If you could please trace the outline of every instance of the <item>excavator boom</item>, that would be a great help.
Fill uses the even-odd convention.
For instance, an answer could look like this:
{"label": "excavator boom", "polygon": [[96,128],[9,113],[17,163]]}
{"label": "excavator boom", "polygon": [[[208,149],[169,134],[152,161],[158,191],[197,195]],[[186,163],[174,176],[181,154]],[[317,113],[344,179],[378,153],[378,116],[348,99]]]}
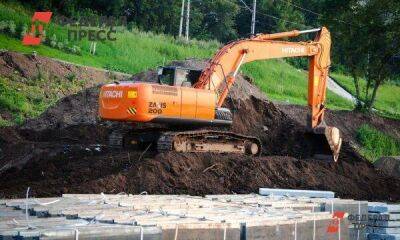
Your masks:
{"label": "excavator boom", "polygon": [[[204,70],[198,81],[194,87],[203,89],[214,90],[218,96],[218,106],[221,107],[235,79],[237,73],[242,64],[259,60],[293,57],[309,57],[310,61],[309,66],[309,75],[308,104],[312,109],[312,116],[313,116],[310,128],[314,128],[320,124],[322,120],[324,108],[321,108],[325,100],[326,92],[326,80],[328,75],[330,64],[330,51],[331,43],[329,31],[325,28],[302,31],[294,30],[295,31],[272,34],[260,34],[248,39],[239,40],[231,43],[220,49]],[[318,32],[314,41],[308,42],[300,42],[278,41],[275,39],[300,36],[298,35],[312,32]]]}

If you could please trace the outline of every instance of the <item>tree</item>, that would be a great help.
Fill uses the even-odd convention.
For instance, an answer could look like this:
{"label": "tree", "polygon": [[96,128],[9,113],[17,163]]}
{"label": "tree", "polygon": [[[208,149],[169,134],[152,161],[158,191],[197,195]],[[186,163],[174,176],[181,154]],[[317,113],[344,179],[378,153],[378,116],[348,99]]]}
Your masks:
{"label": "tree", "polygon": [[[331,28],[334,38],[336,59],[345,64],[352,77],[356,91],[356,96],[359,101],[356,108],[362,108],[368,111],[371,111],[375,102],[378,88],[386,81],[395,77],[397,74],[399,63],[398,56],[400,47],[399,40],[400,34],[399,27],[400,21],[399,17],[400,5],[398,1],[380,0],[369,0],[361,1],[357,0],[343,1],[339,5],[335,0],[326,1],[326,9],[330,9],[336,14],[330,15],[327,21],[329,25],[334,26]],[[333,6],[328,6],[333,3],[337,4]]]}
{"label": "tree", "polygon": [[[256,33],[270,33],[283,31],[287,31],[295,29],[300,29],[304,28],[305,22],[304,16],[302,12],[294,6],[295,2],[291,0],[257,0],[256,29]],[[248,37],[250,33],[251,11],[242,4],[241,5],[241,10],[236,19],[236,27],[241,37]],[[243,0],[250,9],[251,9],[253,1],[251,0]],[[241,2],[238,0],[239,4]]]}
{"label": "tree", "polygon": [[194,14],[202,15],[198,17],[199,21],[197,26],[192,27],[194,35],[201,39],[217,39],[223,42],[226,42],[237,38],[237,31],[235,28],[235,17],[239,11],[239,6],[234,2],[223,0],[211,0],[209,1],[193,1]]}

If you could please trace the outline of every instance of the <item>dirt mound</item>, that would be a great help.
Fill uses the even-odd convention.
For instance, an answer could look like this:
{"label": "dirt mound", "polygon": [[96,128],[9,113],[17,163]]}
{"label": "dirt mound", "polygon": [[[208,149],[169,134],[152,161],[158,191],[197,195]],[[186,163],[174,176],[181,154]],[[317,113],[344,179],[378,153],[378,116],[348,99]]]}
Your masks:
{"label": "dirt mound", "polygon": [[20,128],[25,131],[25,129],[39,131],[55,129],[62,129],[70,126],[84,124],[96,124],[98,121],[98,101],[99,85],[85,90],[73,95],[71,95],[61,99],[56,105],[49,108],[38,118],[29,120]]}
{"label": "dirt mound", "polygon": [[106,82],[112,79],[118,80],[129,77],[129,75],[107,71],[91,67],[80,66],[49,58],[40,56],[34,53],[30,54],[24,54],[8,51],[0,52],[0,76],[13,77],[16,75],[28,79],[33,79],[45,76],[50,79],[55,78],[67,80],[72,76],[73,76],[79,79],[90,79],[92,84],[95,85]]}
{"label": "dirt mound", "polygon": [[400,156],[393,156],[389,157],[382,157],[375,161],[374,164],[375,168],[383,172],[389,176],[395,177],[400,179]]}
{"label": "dirt mound", "polygon": [[[344,139],[354,140],[356,136],[356,132],[359,127],[364,124],[368,124],[383,132],[396,138],[400,140],[400,124],[398,120],[390,119],[371,114],[364,114],[360,112],[354,111],[337,111],[327,110],[325,116],[326,122],[328,125],[335,126],[339,128],[342,134]],[[304,106],[296,106],[292,105],[278,104],[278,108],[285,114],[296,122],[304,127],[307,120],[307,116],[308,108]]]}
{"label": "dirt mound", "polygon": [[233,193],[244,193],[257,192],[259,187],[267,187],[326,190],[335,191],[340,197],[362,199],[392,201],[400,199],[400,192],[394,191],[400,187],[400,181],[394,181],[387,177],[377,174],[371,166],[364,162],[350,163],[344,161],[338,164],[326,163],[314,160],[299,160],[292,157],[270,156],[253,158],[247,156],[239,157],[235,155],[205,154],[188,154],[166,153],[155,155],[150,154],[139,160],[141,153],[137,152],[118,152],[98,153],[90,151],[79,154],[75,152],[73,156],[62,153],[56,156],[35,162],[30,162],[21,170],[12,169],[2,174],[0,197],[21,197],[29,185],[34,196],[52,196],[64,193],[117,193],[121,192],[138,193],[145,191],[152,194],[191,194],[195,195]]}
{"label": "dirt mound", "polygon": [[[100,121],[97,116],[98,87],[94,87],[62,99],[38,118],[30,120],[23,127],[15,129],[7,128],[0,130],[0,142],[3,153],[0,187],[0,197],[20,197],[29,185],[36,196],[50,196],[68,192],[83,193],[94,193],[103,192],[116,193],[121,192],[138,193],[144,191],[151,193],[187,193],[191,194],[242,193],[255,192],[260,187],[303,188],[336,191],[340,197],[375,200],[400,200],[400,181],[387,177],[379,172],[355,151],[349,142],[352,138],[351,132],[355,127],[342,129],[346,136],[341,155],[341,161],[337,164],[312,160],[313,144],[305,137],[305,130],[302,120],[306,115],[305,108],[288,106],[278,107],[265,99],[264,95],[247,80],[239,76],[225,105],[233,109],[234,119],[232,131],[259,137],[263,144],[263,156],[254,158],[247,156],[211,154],[188,154],[123,151],[113,151],[104,146],[107,136],[114,129],[128,125]],[[155,70],[132,76],[135,81],[154,81],[156,74]],[[173,63],[185,67],[204,68],[204,61],[187,60],[189,61]],[[328,112],[328,123],[337,123],[343,120],[342,113]],[[133,128],[140,129],[140,125],[134,124]],[[351,123],[342,123],[339,127],[344,126]],[[389,121],[382,118],[382,122]]]}

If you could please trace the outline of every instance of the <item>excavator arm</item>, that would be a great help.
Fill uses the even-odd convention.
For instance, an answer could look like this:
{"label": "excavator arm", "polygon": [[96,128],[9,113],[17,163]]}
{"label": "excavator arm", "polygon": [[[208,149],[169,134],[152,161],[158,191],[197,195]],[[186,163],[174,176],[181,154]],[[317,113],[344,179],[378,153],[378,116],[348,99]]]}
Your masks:
{"label": "excavator arm", "polygon": [[[242,64],[254,61],[261,60],[292,57],[309,57],[308,95],[308,105],[310,108],[310,119],[308,123],[309,130],[314,133],[320,135],[324,135],[328,145],[333,154],[335,162],[337,160],[341,145],[341,140],[338,128],[325,126],[324,118],[327,80],[330,66],[330,56],[331,40],[330,33],[324,26],[320,29],[315,29],[303,31],[294,30],[294,31],[272,34],[263,34],[257,35],[248,39],[239,40],[228,44],[219,50],[203,71],[198,81],[194,87],[203,89],[214,90],[218,97],[217,107],[221,107],[225,100],[240,68]],[[318,32],[314,41],[304,42],[298,42],[280,41],[276,39],[294,37],[311,32]]]}

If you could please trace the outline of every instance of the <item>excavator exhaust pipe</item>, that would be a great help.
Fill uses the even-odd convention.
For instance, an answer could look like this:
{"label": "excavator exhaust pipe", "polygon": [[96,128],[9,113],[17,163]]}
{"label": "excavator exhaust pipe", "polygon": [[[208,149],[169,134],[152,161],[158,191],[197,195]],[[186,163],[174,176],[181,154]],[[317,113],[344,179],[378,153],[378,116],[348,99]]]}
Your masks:
{"label": "excavator exhaust pipe", "polygon": [[327,160],[337,162],[339,157],[340,149],[341,151],[342,140],[339,129],[335,127],[327,126],[321,126],[314,129],[312,135],[314,136],[312,137],[314,148],[314,157],[318,159]]}

